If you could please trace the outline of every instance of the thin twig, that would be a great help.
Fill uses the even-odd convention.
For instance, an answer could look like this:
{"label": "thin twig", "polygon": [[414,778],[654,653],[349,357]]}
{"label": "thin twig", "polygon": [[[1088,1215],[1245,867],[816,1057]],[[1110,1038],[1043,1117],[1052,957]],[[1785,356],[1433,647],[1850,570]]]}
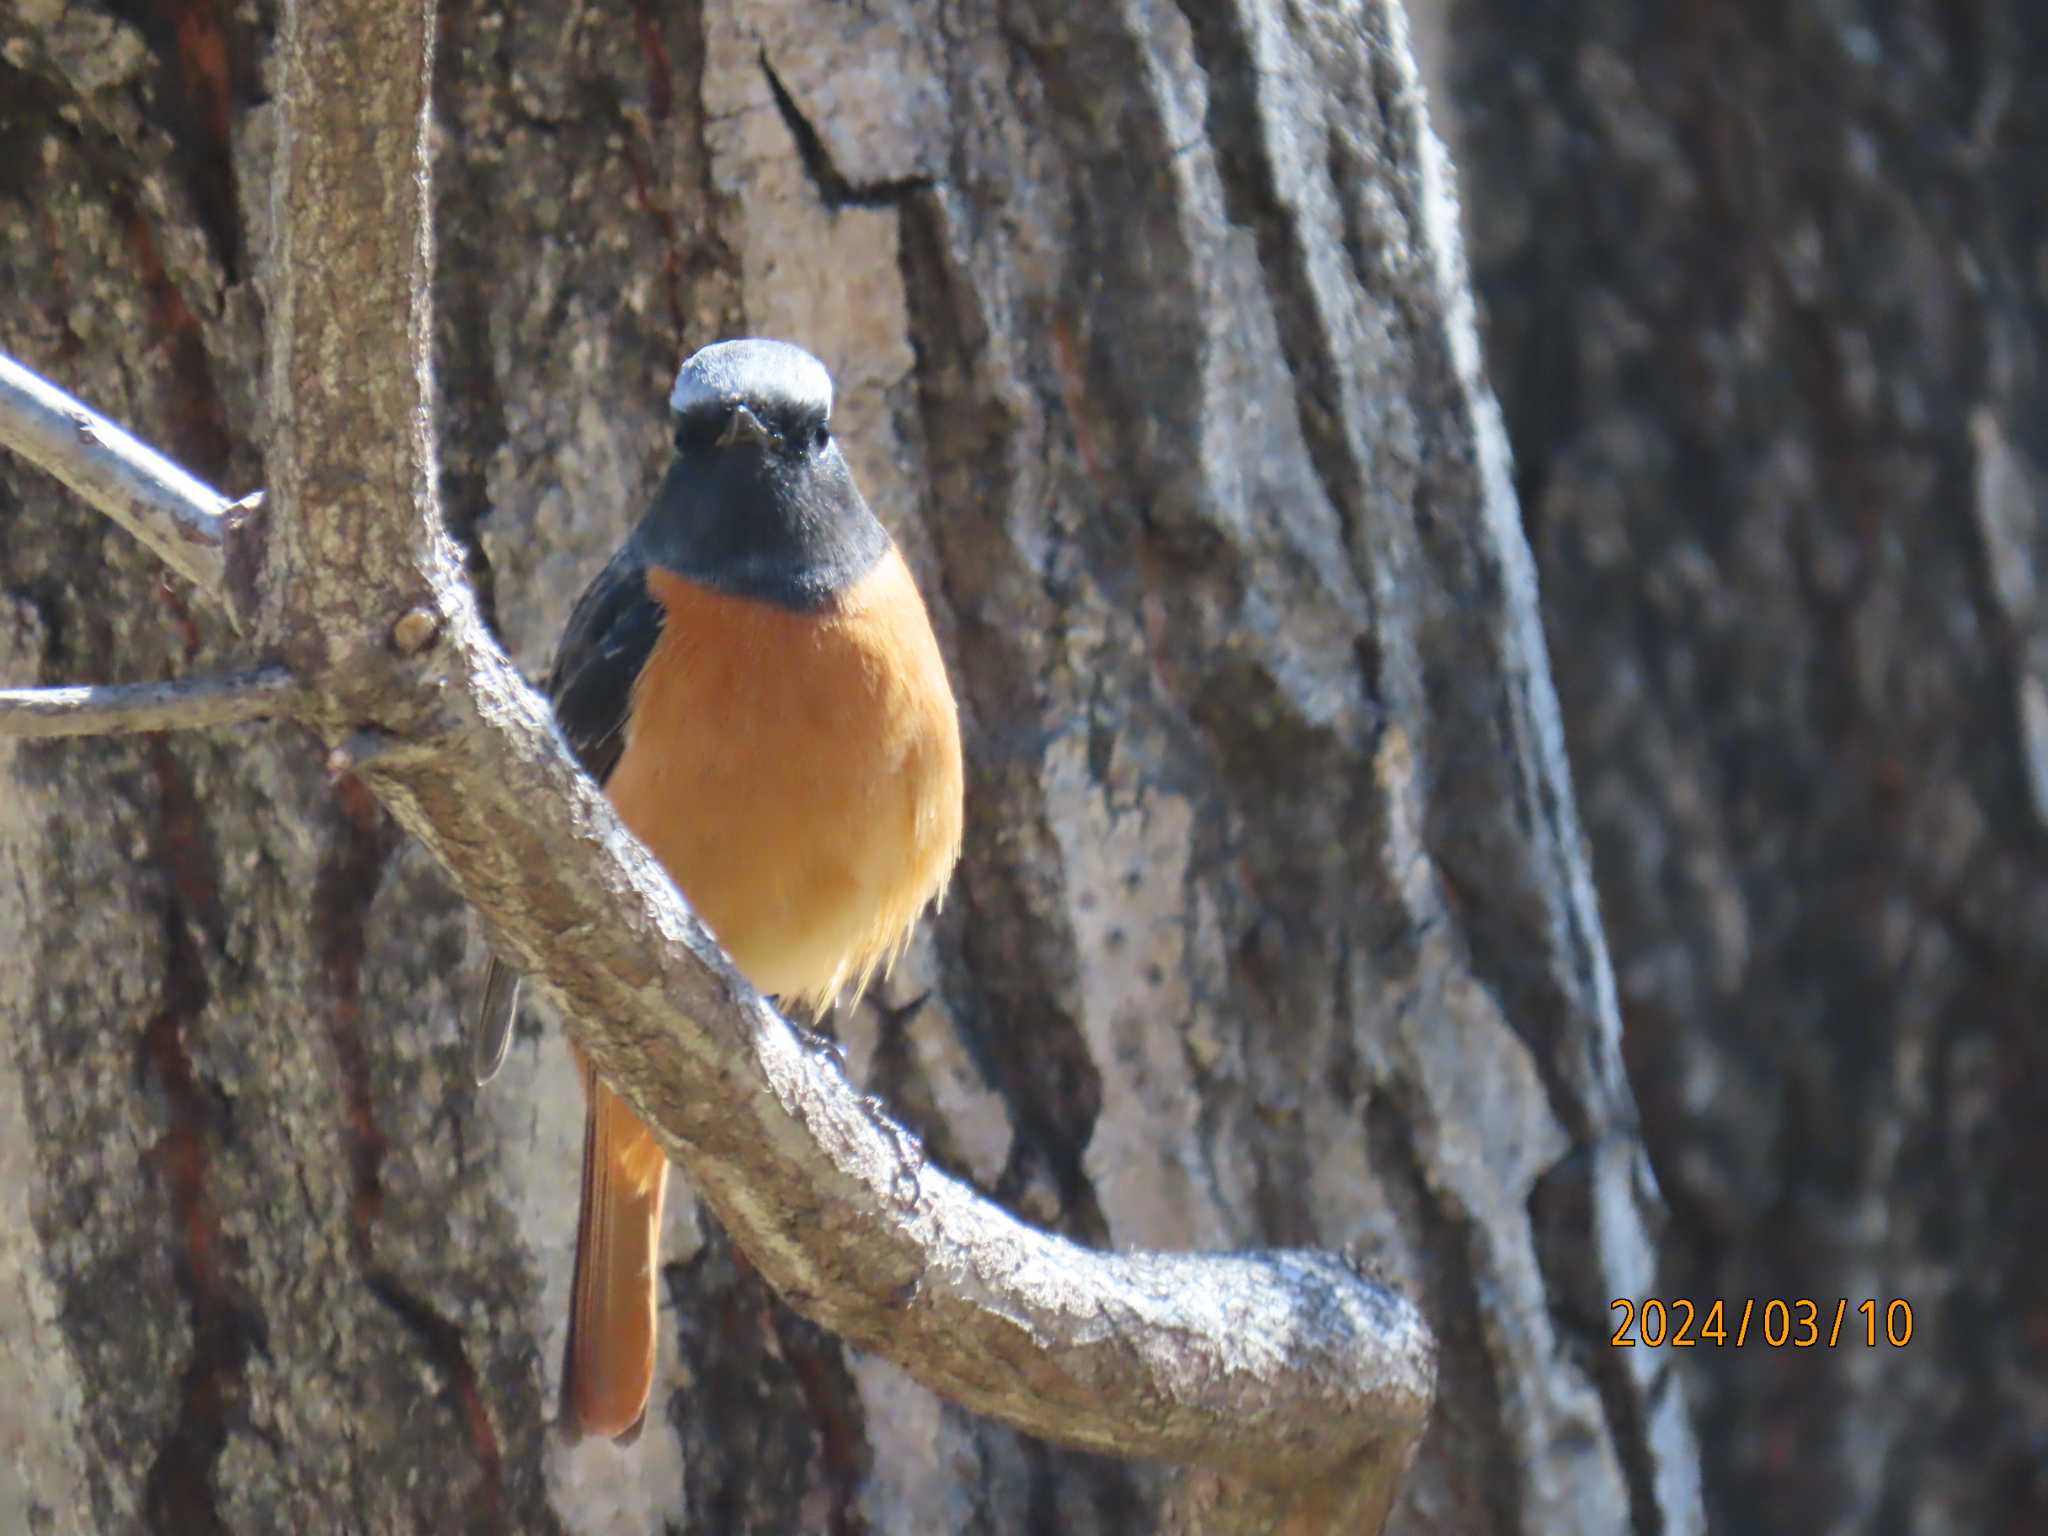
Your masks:
{"label": "thin twig", "polygon": [[287,669],[272,667],[250,672],[156,683],[0,690],[0,737],[37,738],[114,735],[232,725],[274,718],[289,713],[300,688]]}
{"label": "thin twig", "polygon": [[108,420],[10,357],[0,352],[0,442],[56,478],[138,538],[167,565],[224,606],[238,630],[244,617],[230,597],[228,577],[229,546],[236,530],[258,503],[255,497],[234,503]]}

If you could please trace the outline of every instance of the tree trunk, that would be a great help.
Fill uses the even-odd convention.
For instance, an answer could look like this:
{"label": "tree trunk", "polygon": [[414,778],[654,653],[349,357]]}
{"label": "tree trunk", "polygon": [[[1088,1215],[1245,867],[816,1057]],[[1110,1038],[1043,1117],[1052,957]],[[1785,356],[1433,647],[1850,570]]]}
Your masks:
{"label": "tree trunk", "polygon": [[[1419,1300],[1443,1344],[1439,1411],[1390,1529],[1417,1532],[1699,1530],[1688,1427],[1654,1360],[1606,1348],[1608,1299],[1649,1288],[1653,1210],[1504,448],[1476,355],[1445,170],[1426,137],[1398,15],[1385,6],[1062,4],[481,6],[443,11],[438,72],[438,350],[447,515],[514,652],[537,671],[577,591],[639,511],[666,448],[661,401],[681,353],[724,334],[781,334],[819,351],[839,378],[838,434],[931,597],[969,731],[969,848],[949,902],[875,1005],[837,1019],[851,1071],[917,1130],[934,1156],[1032,1219],[1096,1244],[1221,1249],[1264,1243],[1339,1247]],[[559,1034],[531,1027],[488,1090],[469,1088],[457,1028],[481,980],[482,940],[438,869],[295,729],[0,747],[0,1018],[0,1440],[0,1522],[46,1531],[1107,1531],[1199,1527],[1203,1488],[1045,1445],[964,1414],[790,1313],[687,1197],[669,1230],[666,1376],[639,1444],[565,1446],[549,1432],[565,1315],[582,1105]],[[269,16],[195,0],[145,14],[18,0],[0,15],[0,343],[236,494],[259,478],[271,116]],[[238,660],[229,630],[46,480],[0,460],[0,682],[149,680]]]}
{"label": "tree trunk", "polygon": [[2048,562],[2048,11],[2034,0],[1796,0],[1657,7],[1586,0],[1534,9],[1506,0],[1440,4],[1431,68],[1454,112],[1491,363],[1506,407],[1620,986],[1629,1059],[1673,1223],[1660,1293],[1700,1300],[1780,1297],[1911,1306],[1911,1344],[1852,1349],[1695,1349],[1680,1356],[1699,1422],[1715,1528],[1743,1532],[2030,1532],[2048,1529],[2048,1269],[2048,606],[2038,589]]}

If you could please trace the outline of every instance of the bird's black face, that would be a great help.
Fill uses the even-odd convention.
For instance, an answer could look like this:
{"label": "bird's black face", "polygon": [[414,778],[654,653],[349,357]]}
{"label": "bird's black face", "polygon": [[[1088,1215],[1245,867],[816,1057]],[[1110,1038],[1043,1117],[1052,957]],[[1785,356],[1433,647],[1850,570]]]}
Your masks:
{"label": "bird's black face", "polygon": [[864,576],[888,549],[889,537],[864,503],[830,429],[830,382],[809,355],[778,343],[736,342],[705,349],[686,365],[674,399],[675,457],[639,533],[643,552],[653,562],[711,588],[800,610],[821,608]]}

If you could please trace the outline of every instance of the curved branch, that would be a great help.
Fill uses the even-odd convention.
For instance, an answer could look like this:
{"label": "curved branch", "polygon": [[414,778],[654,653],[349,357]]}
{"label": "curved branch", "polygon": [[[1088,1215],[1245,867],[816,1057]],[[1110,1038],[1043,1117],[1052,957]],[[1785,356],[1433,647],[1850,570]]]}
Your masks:
{"label": "curved branch", "polygon": [[[0,690],[0,737],[31,738],[108,735],[204,728],[266,720],[290,713],[300,691],[293,676],[286,669],[273,667],[245,673],[155,683]],[[0,422],[6,419],[5,406],[0,406]]]}
{"label": "curved branch", "polygon": [[850,1085],[829,1055],[812,1049],[746,984],[564,749],[539,700],[492,645],[466,599],[452,606],[446,715],[432,739],[364,761],[357,770],[493,916],[496,941],[562,1010],[570,1035],[646,1119],[757,1267],[795,1307],[853,1342],[893,1359],[934,1391],[1037,1435],[1113,1454],[1193,1462],[1259,1481],[1314,1478],[1372,1454],[1387,1487],[1421,1433],[1434,1389],[1433,1346],[1414,1307],[1325,1253],[1279,1252],[1215,1255],[1097,1253],[1027,1226],[925,1160],[917,1141]]}
{"label": "curved branch", "polygon": [[57,478],[144,543],[163,562],[222,605],[238,631],[246,625],[247,608],[230,593],[229,567],[237,534],[260,504],[260,495],[232,502],[104,417],[8,357],[0,353],[0,443]]}

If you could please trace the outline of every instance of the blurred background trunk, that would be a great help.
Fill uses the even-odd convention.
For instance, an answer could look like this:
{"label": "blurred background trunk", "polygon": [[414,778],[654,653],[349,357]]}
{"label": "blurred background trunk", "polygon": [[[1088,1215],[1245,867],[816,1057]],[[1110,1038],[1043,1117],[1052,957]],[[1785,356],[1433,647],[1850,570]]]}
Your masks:
{"label": "blurred background trunk", "polygon": [[[1418,5],[1466,175],[1467,216],[1605,905],[1649,1141],[1673,1209],[1662,1273],[1646,1233],[1662,1216],[1641,1146],[1522,541],[1488,398],[1472,385],[1443,206],[1417,176],[1410,88],[1370,6],[888,0],[862,5],[448,0],[438,70],[439,353],[447,513],[515,655],[537,672],[576,592],[637,514],[667,449],[660,402],[685,350],[735,332],[802,340],[838,374],[842,440],[930,594],[970,728],[970,850],[949,904],[876,1006],[839,1021],[853,1071],[921,1131],[936,1156],[1028,1216],[1093,1243],[1342,1246],[1421,1301],[1443,1338],[1443,1399],[1393,1530],[1538,1535],[1701,1530],[1681,1378],[1703,1424],[1709,1498],[1725,1531],[2034,1531],[2044,1514],[2044,948],[2048,948],[2048,647],[2041,604],[2046,21],[2027,3]],[[639,1446],[565,1448],[549,1434],[573,1231],[581,1100],[557,1032],[530,1019],[501,1081],[473,1092],[456,1036],[484,958],[474,922],[430,863],[289,728],[0,750],[0,1527],[52,1531],[1146,1531],[1165,1475],[1049,1448],[958,1413],[786,1312],[686,1198],[671,1222],[665,1376]],[[261,483],[268,0],[0,0],[0,343],[236,494]],[[109,524],[0,458],[0,681],[146,680],[221,665],[233,640]],[[1608,1299],[1648,1295],[1908,1299],[1909,1349],[1612,1351]]]}
{"label": "blurred background trunk", "polygon": [[1415,7],[1434,104],[1459,163],[1492,377],[1508,419],[1578,786],[1619,979],[1627,1057],[1670,1214],[1662,1291],[1684,1297],[1905,1298],[1914,1314],[1907,1350],[1688,1351],[1680,1368],[1698,1425],[1714,1526],[1727,1532],[2040,1532],[2048,1527],[2048,593],[2048,9],[2034,0],[1748,0],[1658,6],[1602,0],[1440,0]]}

